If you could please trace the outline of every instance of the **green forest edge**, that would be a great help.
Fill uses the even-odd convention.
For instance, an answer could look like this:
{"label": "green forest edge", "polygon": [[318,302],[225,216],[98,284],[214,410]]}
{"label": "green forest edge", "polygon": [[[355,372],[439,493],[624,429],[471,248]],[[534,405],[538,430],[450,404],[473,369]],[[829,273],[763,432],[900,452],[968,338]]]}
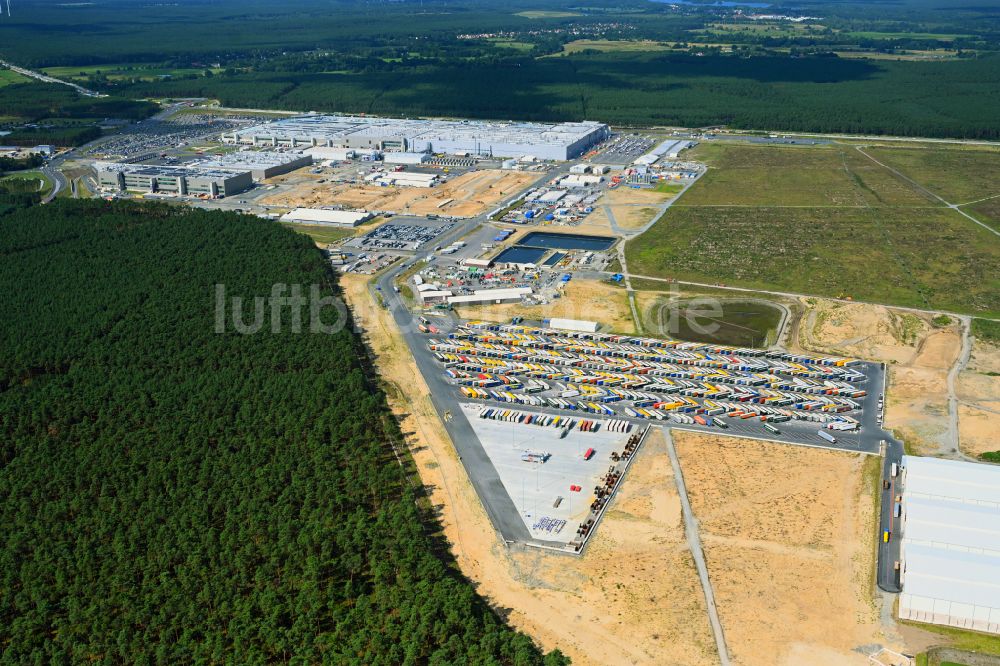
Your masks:
{"label": "green forest edge", "polygon": [[244,335],[214,330],[215,284],[225,284],[230,295],[243,297],[268,296],[273,283],[322,284],[339,297],[335,279],[311,241],[275,223],[237,214],[128,202],[61,200],[0,215],[0,282],[8,299],[0,340],[0,577],[0,664],[328,663],[333,664],[567,664],[559,651],[543,655],[526,635],[511,630],[460,574],[425,495],[362,343],[350,326],[333,335],[285,332]]}

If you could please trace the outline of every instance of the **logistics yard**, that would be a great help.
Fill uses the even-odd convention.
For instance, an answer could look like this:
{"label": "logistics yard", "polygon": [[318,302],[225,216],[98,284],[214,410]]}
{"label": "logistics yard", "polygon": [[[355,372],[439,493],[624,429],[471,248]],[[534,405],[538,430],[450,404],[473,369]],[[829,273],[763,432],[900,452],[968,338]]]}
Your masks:
{"label": "logistics yard", "polygon": [[600,418],[658,421],[699,429],[714,429],[740,436],[754,436],[824,447],[877,453],[879,432],[867,433],[862,408],[873,399],[867,388],[881,389],[881,367],[836,357],[820,357],[636,337],[472,322],[449,333],[447,338],[430,337],[426,345],[465,398],[556,410],[560,414],[594,415]]}

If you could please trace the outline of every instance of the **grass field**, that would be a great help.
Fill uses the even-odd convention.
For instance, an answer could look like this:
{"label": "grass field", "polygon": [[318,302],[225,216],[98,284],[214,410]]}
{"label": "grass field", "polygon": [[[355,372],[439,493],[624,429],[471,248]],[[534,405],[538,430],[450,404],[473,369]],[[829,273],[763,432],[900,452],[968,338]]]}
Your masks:
{"label": "grass field", "polygon": [[30,81],[30,79],[14,71],[6,69],[0,69],[0,87],[17,83],[25,83]]}
{"label": "grass field", "polygon": [[975,218],[997,230],[1000,231],[1000,196],[966,207],[965,210]]}
{"label": "grass field", "polygon": [[683,185],[669,181],[661,180],[653,187],[653,190],[660,193],[675,195],[683,189]]}
{"label": "grass field", "polygon": [[501,38],[492,38],[487,40],[487,41],[496,46],[515,50],[523,52],[531,51],[534,47],[533,43]]}
{"label": "grass field", "polygon": [[14,191],[27,192],[31,192],[35,191],[39,192],[44,196],[53,186],[52,182],[46,175],[39,171],[21,171],[0,178],[0,182],[8,186],[14,186]]}
{"label": "grass field", "polygon": [[894,168],[950,202],[962,204],[1000,194],[1000,149],[974,148],[955,149],[941,148],[930,150],[909,148],[885,147],[865,150],[879,161]]}
{"label": "grass field", "polygon": [[[847,145],[796,147],[712,143],[699,146],[693,156],[710,164],[710,170],[647,233],[627,245],[629,271],[636,274],[718,284],[837,297],[990,316],[1000,315],[1000,243],[997,238]],[[885,149],[913,170],[915,181],[929,175],[927,187],[939,187],[954,198],[985,196],[995,186],[986,173],[1000,174],[999,153],[944,149]],[[966,173],[974,181],[955,184],[935,178],[931,168],[937,152],[943,152],[942,162],[960,181]],[[969,155],[969,164],[956,158]],[[992,202],[983,202],[993,215]]]}
{"label": "grass field", "polygon": [[952,648],[974,652],[980,652],[989,655],[1000,655],[1000,636],[993,635],[951,627],[900,620],[901,623],[928,631],[948,639],[947,644]]}
{"label": "grass field", "polygon": [[650,40],[618,40],[580,39],[565,43],[562,53],[571,54],[586,51],[617,52],[644,52],[669,50],[669,44]]}
{"label": "grass field", "polygon": [[703,160],[711,167],[704,177],[685,194],[679,205],[776,206],[922,206],[941,205],[867,158],[852,147],[837,144],[821,146],[786,146],[714,143],[698,145],[691,158]]}
{"label": "grass field", "polygon": [[310,225],[282,223],[286,227],[308,236],[313,239],[315,243],[326,244],[333,243],[337,241],[354,235],[354,230],[348,229],[344,229],[322,225]]}
{"label": "grass field", "polygon": [[629,271],[640,275],[669,276],[697,282],[732,284],[770,290],[853,298],[875,302],[998,316],[1000,309],[1000,244],[986,231],[947,209],[922,209],[695,207],[672,207],[661,221],[627,246]]}
{"label": "grass field", "polygon": [[867,39],[900,39],[954,41],[955,39],[971,37],[970,35],[954,34],[946,34],[910,32],[888,32],[866,31],[840,33],[845,37],[852,40]]}
{"label": "grass field", "polygon": [[[174,77],[192,74],[199,75],[205,70],[201,68],[167,68],[148,63],[111,63],[113,64],[78,66],[67,66],[45,67],[42,71],[51,76],[66,80],[83,80],[99,72],[106,76],[110,80],[126,80],[137,79],[147,81],[153,81],[166,77]],[[222,69],[210,68],[215,73],[219,73]]]}
{"label": "grass field", "polygon": [[565,18],[581,16],[581,13],[561,11],[529,10],[516,13],[515,15],[520,17],[532,19],[549,18]]}
{"label": "grass field", "polygon": [[684,300],[668,304],[664,299],[653,303],[649,312],[643,313],[644,320],[660,335],[683,340],[739,346],[765,347],[774,340],[776,330],[782,316],[781,309],[763,302],[744,300],[727,300],[719,302],[721,313],[707,309],[705,304]]}

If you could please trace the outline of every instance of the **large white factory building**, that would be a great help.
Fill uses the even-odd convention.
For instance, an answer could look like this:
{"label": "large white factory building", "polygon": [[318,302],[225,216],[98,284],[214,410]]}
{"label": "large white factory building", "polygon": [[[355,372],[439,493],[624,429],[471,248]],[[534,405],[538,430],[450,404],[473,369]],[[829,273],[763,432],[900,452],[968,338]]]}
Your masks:
{"label": "large white factory building", "polygon": [[224,134],[223,142],[247,146],[326,147],[361,150],[426,152],[504,157],[534,156],[541,159],[556,160],[572,159],[609,136],[610,131],[607,125],[593,121],[557,123],[393,119],[336,115],[308,115],[274,121]]}
{"label": "large white factory building", "polygon": [[901,551],[901,576],[902,592],[899,599],[899,618],[1000,634],[1000,467],[976,463],[910,456],[904,456],[902,461],[903,499],[900,514],[902,538]]}

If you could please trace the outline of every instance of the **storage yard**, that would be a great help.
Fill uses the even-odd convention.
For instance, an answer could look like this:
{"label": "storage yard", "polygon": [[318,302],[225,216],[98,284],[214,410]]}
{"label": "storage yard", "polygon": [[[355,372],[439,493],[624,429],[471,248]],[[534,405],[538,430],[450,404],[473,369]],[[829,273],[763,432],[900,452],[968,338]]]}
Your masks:
{"label": "storage yard", "polygon": [[454,228],[455,224],[450,222],[434,222],[416,218],[397,218],[383,224],[362,236],[349,239],[343,246],[368,250],[372,249],[406,251],[413,252],[434,241],[436,238]]}
{"label": "storage yard", "polygon": [[569,173],[559,173],[547,182],[525,192],[515,205],[500,212],[494,219],[509,224],[540,226],[600,227],[607,226],[609,231],[636,230],[652,222],[661,211],[664,204],[700,177],[704,170],[700,164],[664,162],[653,166],[633,166],[614,171],[606,164],[581,163],[570,167]]}
{"label": "storage yard", "polygon": [[538,412],[484,407],[466,403],[463,409],[511,501],[515,506],[529,533],[527,544],[576,552],[581,551],[622,479],[640,445],[643,432],[624,421],[604,421],[547,416]]}
{"label": "storage yard", "polygon": [[879,375],[877,367],[854,360],[598,333],[588,333],[471,321],[442,336],[429,337],[426,346],[463,398],[497,404],[541,408],[560,414],[663,423],[694,429],[721,430],[726,434],[762,438],[857,451],[877,451],[878,443],[861,438],[870,375]]}
{"label": "storage yard", "polygon": [[492,170],[467,172],[449,179],[434,187],[384,186],[360,183],[328,181],[316,177],[295,179],[290,184],[287,180],[276,183],[282,185],[281,190],[260,199],[262,204],[271,206],[304,207],[342,206],[348,208],[402,214],[471,217],[487,211],[537,179],[539,175],[527,172]]}

